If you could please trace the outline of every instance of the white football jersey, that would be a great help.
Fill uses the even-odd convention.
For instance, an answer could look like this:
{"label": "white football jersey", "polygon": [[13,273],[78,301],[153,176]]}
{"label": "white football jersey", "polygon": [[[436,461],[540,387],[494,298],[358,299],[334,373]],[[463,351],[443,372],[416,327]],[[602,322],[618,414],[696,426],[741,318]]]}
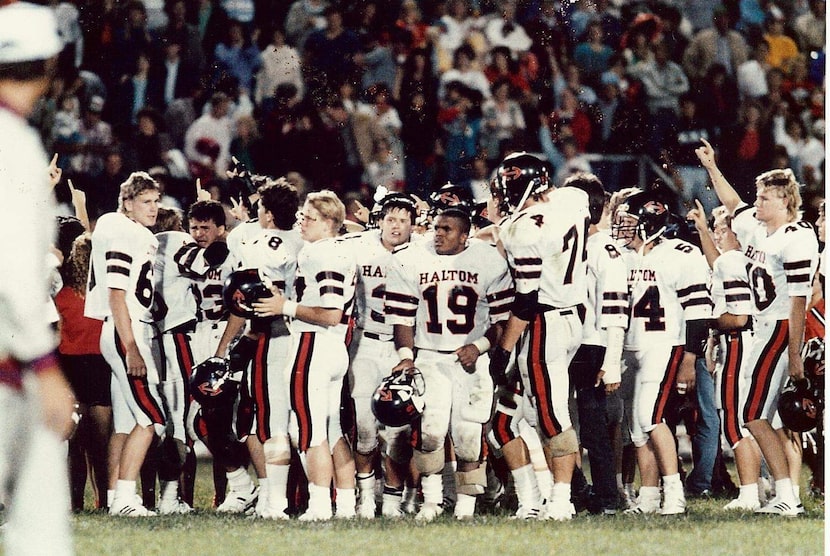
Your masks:
{"label": "white football jersey", "polygon": [[672,346],[685,345],[685,323],[690,320],[709,319],[712,314],[712,303],[709,291],[709,267],[699,249],[690,243],[677,239],[664,239],[642,256],[630,250],[623,255],[627,265],[630,306],[630,320],[625,339],[625,349],[638,350],[658,344]]}
{"label": "white football jersey", "polygon": [[180,272],[178,264],[174,261],[174,257],[183,247],[192,244],[192,238],[189,234],[179,231],[160,232],[155,236],[158,241],[158,249],[154,268],[155,282],[154,307],[153,312],[157,327],[162,332],[166,332],[186,323],[197,320],[197,304],[192,280]]}
{"label": "white football jersey", "polygon": [[[191,239],[189,243],[181,247],[179,251],[174,255],[174,259],[183,275],[188,276],[193,282],[198,304],[200,321],[219,321],[225,317],[222,293],[224,282],[230,274],[239,264],[229,252],[224,261],[220,263],[207,261],[205,257],[206,248],[202,248]],[[212,245],[209,249],[216,246]]]}
{"label": "white football jersey", "polygon": [[289,298],[293,298],[294,284],[296,272],[298,254],[305,244],[302,239],[298,230],[261,229],[258,234],[250,234],[239,244],[239,263],[238,268],[257,268],[262,278],[270,281],[276,286]]}
{"label": "white football jersey", "polygon": [[357,326],[367,331],[381,335],[388,336],[393,333],[392,325],[387,323],[384,312],[384,304],[388,270],[393,260],[393,255],[381,242],[379,229],[344,236],[342,245],[351,250],[356,260],[357,278],[355,297]]}
{"label": "white football jersey", "polygon": [[590,236],[586,243],[588,273],[587,277],[588,294],[582,344],[606,346],[606,328],[613,326],[625,329],[628,325],[628,291],[626,265],[624,259],[611,238],[606,232],[600,231]]}
{"label": "white football jersey", "polygon": [[482,337],[492,323],[507,319],[513,299],[513,285],[506,262],[494,247],[480,240],[470,240],[467,247],[457,255],[438,255],[432,242],[411,243],[395,250],[393,263],[390,267],[386,291],[385,314],[390,325],[399,324],[415,327],[415,347],[435,351],[453,351]]}
{"label": "white football jersey", "polygon": [[748,279],[745,257],[740,250],[732,250],[723,253],[715,260],[712,273],[712,296],[714,304],[713,316],[717,318],[726,313],[734,315],[751,315],[753,308],[752,295]]}
{"label": "white football jersey", "polygon": [[312,332],[331,332],[342,334],[344,341],[353,308],[356,277],[356,264],[350,250],[344,247],[340,238],[325,238],[312,243],[306,243],[298,254],[296,277],[294,283],[295,299],[300,305],[343,310],[343,316],[340,324],[331,327],[305,322],[295,318],[291,324],[291,333]]}
{"label": "white football jersey", "polygon": [[514,274],[516,293],[526,294],[538,290],[538,303],[557,308],[568,307],[585,303],[587,296],[587,272],[585,244],[589,222],[588,197],[584,191],[571,187],[550,191],[548,202],[535,204],[517,213],[503,225],[500,236]]}
{"label": "white football jersey", "polygon": [[153,305],[154,283],[154,266],[158,242],[149,229],[130,219],[122,213],[115,212],[103,215],[99,218],[92,236],[92,251],[85,306],[85,316],[101,320],[112,315],[109,303],[109,288],[126,291],[126,302],[130,318],[148,323],[153,323],[151,310]]}
{"label": "white football jersey", "polygon": [[766,227],[755,218],[755,209],[744,204],[736,209],[732,227],[739,239],[746,259],[749,282],[753,294],[754,308],[753,316],[757,320],[776,321],[789,319],[790,297],[805,296],[809,299],[812,292],[812,280],[818,266],[818,245],[816,235],[811,224],[801,221],[790,223],[780,227],[772,235],[767,235]]}

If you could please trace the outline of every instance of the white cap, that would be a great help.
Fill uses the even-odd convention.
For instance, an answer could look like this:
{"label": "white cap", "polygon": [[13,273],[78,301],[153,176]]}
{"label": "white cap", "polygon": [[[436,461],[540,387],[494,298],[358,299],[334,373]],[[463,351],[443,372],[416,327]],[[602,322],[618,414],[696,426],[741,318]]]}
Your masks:
{"label": "white cap", "polygon": [[0,8],[0,63],[14,63],[48,59],[60,52],[62,48],[62,43],[58,34],[56,18],[52,9],[27,2],[15,2]]}

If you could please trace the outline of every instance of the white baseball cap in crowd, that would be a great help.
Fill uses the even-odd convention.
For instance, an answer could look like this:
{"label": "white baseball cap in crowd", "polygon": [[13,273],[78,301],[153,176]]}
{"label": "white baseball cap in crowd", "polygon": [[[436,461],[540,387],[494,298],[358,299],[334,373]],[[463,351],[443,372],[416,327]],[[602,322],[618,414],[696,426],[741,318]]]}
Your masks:
{"label": "white baseball cap in crowd", "polygon": [[52,9],[31,3],[18,1],[0,7],[0,63],[14,63],[48,59],[59,53],[63,46],[58,34],[56,18]]}

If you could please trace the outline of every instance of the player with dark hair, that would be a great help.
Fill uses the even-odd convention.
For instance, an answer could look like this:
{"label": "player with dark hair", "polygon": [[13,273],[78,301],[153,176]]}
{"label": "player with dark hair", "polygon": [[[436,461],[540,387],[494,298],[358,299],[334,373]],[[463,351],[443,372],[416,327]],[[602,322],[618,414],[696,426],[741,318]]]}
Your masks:
{"label": "player with dark hair", "polygon": [[457,497],[454,514],[458,520],[473,517],[477,495],[483,494],[486,483],[484,425],[490,419],[493,385],[487,370],[489,347],[497,342],[502,323],[507,317],[512,295],[512,282],[505,261],[493,247],[479,240],[468,240],[471,226],[469,214],[457,208],[450,208],[436,216],[433,241],[412,243],[396,251],[387,282],[385,313],[387,321],[392,324],[399,362],[392,370],[405,371],[417,365],[425,380],[425,412],[412,426],[415,440],[413,463],[420,475],[424,500],[416,520],[430,522],[442,513],[442,471],[444,467],[445,439],[449,433],[458,463],[455,476]]}

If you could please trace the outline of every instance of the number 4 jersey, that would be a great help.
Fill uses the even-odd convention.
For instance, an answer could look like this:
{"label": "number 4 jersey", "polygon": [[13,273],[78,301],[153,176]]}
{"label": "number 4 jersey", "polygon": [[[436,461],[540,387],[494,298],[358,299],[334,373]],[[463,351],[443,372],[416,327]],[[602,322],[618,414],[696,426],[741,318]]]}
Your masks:
{"label": "number 4 jersey", "polygon": [[765,225],[755,218],[755,210],[748,205],[743,204],[736,209],[732,226],[741,244],[746,260],[748,277],[754,303],[753,317],[758,320],[773,321],[789,319],[790,297],[803,296],[810,298],[812,290],[812,280],[818,264],[818,245],[816,235],[811,224],[801,221],[787,224],[768,235]]}
{"label": "number 4 jersey", "polygon": [[112,316],[109,301],[109,288],[125,291],[127,308],[131,319],[149,323],[153,322],[152,309],[154,289],[154,265],[158,243],[157,238],[145,227],[130,219],[122,213],[108,213],[99,218],[92,236],[92,252],[85,307],[85,317],[101,320]]}
{"label": "number 4 jersey", "polygon": [[415,347],[435,351],[453,351],[482,337],[491,324],[508,318],[513,296],[512,282],[506,263],[495,248],[482,241],[473,239],[462,252],[454,255],[438,255],[431,240],[411,243],[395,251],[388,277],[385,310],[388,324],[415,325]]}
{"label": "number 4 jersey", "polygon": [[631,316],[625,340],[625,350],[641,350],[658,344],[672,346],[685,345],[685,321],[711,318],[713,305],[708,288],[709,268],[699,248],[679,239],[667,239],[659,242],[648,252],[642,255],[630,250],[625,253],[628,275],[628,285],[631,303]]}

